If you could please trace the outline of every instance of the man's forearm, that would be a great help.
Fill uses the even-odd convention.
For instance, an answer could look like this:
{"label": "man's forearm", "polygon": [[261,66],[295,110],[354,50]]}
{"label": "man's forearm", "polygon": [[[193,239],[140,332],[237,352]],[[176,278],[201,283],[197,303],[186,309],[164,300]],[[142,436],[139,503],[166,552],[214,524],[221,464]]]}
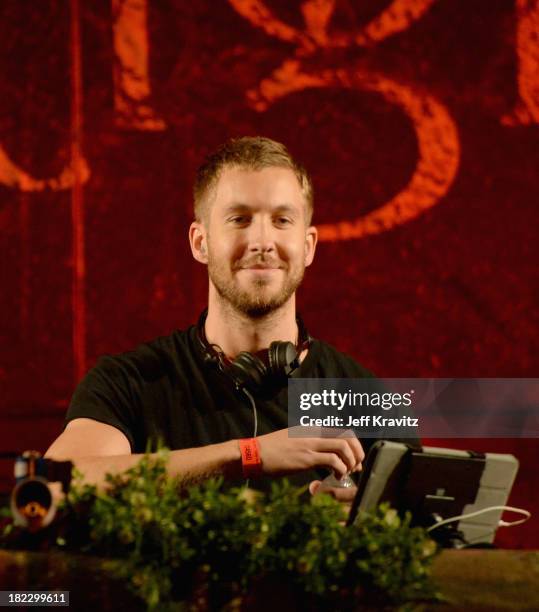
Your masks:
{"label": "man's forearm", "polygon": [[[168,474],[173,477],[177,477],[185,484],[191,484],[213,476],[223,475],[227,479],[241,478],[242,472],[241,455],[237,440],[231,440],[226,442],[197,448],[170,451],[167,467]],[[73,463],[75,468],[83,474],[85,484],[94,484],[101,488],[105,486],[105,474],[110,473],[115,474],[123,472],[134,466],[144,456],[140,454],[123,455],[88,457],[62,457],[62,459],[70,459]]]}

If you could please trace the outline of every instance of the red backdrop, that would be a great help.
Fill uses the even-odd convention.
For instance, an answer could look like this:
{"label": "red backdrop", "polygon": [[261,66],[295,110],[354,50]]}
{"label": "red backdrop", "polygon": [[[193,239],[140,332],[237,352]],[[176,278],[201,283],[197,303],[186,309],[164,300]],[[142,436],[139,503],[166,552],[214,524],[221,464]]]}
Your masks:
{"label": "red backdrop", "polygon": [[[187,242],[193,172],[203,155],[230,136],[259,133],[285,142],[313,173],[316,193],[316,219],[323,241],[301,291],[300,306],[311,332],[339,346],[381,376],[537,376],[538,341],[537,204],[539,200],[539,2],[535,0],[316,0],[198,0],[114,0],[96,3],[79,0],[33,3],[5,0],[0,7],[0,242],[2,265],[0,372],[0,450],[45,449],[58,432],[74,384],[101,353],[120,351],[193,321],[206,302],[206,271],[191,259]],[[513,452],[522,463],[512,502],[539,511],[535,465],[539,443],[533,440],[450,441],[477,449]],[[498,536],[503,545],[539,546],[533,523]]]}

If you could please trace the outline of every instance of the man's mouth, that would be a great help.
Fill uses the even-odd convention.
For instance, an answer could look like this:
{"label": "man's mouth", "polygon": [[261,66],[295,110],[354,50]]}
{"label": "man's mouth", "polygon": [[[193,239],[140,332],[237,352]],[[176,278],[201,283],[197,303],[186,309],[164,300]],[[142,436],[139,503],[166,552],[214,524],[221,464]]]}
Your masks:
{"label": "man's mouth", "polygon": [[238,268],[241,270],[260,270],[258,271],[270,270],[268,271],[281,269],[284,267],[277,261],[247,261],[239,265]]}
{"label": "man's mouth", "polygon": [[257,264],[253,264],[253,265],[246,266],[242,266],[242,269],[255,270],[275,270],[280,269],[280,266],[276,265]]}

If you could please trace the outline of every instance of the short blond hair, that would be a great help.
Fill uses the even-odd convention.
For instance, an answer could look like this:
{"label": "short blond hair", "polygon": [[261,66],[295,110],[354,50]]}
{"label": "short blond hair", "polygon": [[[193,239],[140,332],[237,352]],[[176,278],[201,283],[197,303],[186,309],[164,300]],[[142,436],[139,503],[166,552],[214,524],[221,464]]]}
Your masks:
{"label": "short blond hair", "polygon": [[313,211],[313,191],[312,180],[303,166],[294,159],[288,150],[283,144],[265,137],[256,136],[231,139],[223,144],[214,152],[207,156],[204,163],[197,169],[193,191],[195,219],[200,222],[207,219],[209,195],[215,187],[224,168],[234,166],[257,171],[269,167],[289,168],[293,171],[300,185],[306,204],[306,216],[307,226],[311,223]]}

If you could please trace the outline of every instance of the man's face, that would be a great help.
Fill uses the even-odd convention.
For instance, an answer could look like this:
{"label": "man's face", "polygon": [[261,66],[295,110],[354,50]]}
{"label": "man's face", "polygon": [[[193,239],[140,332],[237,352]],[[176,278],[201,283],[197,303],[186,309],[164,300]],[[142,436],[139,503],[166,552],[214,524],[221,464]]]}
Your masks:
{"label": "man's face", "polygon": [[207,218],[202,230],[202,250],[207,252],[207,263],[210,282],[219,296],[240,312],[254,318],[263,316],[285,304],[292,296],[303,278],[305,267],[312,262],[316,241],[316,229],[306,227],[306,206],[299,182],[291,169],[271,167],[256,171],[234,167],[224,169],[212,195]]}

